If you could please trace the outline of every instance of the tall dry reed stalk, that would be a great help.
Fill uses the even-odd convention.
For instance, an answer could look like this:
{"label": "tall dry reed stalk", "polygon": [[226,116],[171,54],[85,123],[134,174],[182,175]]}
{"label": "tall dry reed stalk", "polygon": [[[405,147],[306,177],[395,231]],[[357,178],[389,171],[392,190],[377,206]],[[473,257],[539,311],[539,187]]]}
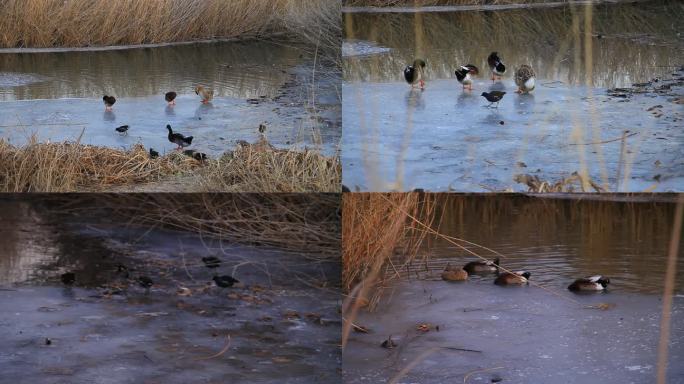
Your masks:
{"label": "tall dry reed stalk", "polygon": [[[418,250],[425,237],[425,232],[419,229],[409,217],[412,216],[431,226],[434,222],[434,199],[429,195],[418,193],[345,193],[342,200],[342,235],[343,289],[349,294],[343,309],[344,322],[343,327],[343,346],[346,341],[359,308],[367,303],[371,306],[375,305],[382,293],[381,287],[389,280],[399,275],[404,265],[419,258]],[[386,269],[395,270],[395,274],[387,273]]]}
{"label": "tall dry reed stalk", "polygon": [[332,0],[158,0],[119,0],[115,1],[99,0],[1,0],[0,8],[0,47],[80,47],[173,42],[217,38],[270,36],[277,34],[286,34],[301,38],[319,40],[323,37],[329,39],[339,23],[339,2]]}

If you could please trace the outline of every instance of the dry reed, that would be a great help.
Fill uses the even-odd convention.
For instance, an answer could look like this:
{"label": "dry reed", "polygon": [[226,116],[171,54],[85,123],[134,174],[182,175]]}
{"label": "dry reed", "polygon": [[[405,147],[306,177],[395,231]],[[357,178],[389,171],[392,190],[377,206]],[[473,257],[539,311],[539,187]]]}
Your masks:
{"label": "dry reed", "polygon": [[244,143],[238,146],[236,150],[209,164],[201,174],[199,182],[201,189],[207,191],[236,192],[248,191],[261,192],[340,192],[341,184],[341,165],[338,157],[327,157],[314,150],[305,150],[301,151],[276,149],[262,141],[254,145]]}
{"label": "dry reed", "polygon": [[201,192],[205,191],[226,192],[331,192],[340,191],[341,169],[338,157],[327,157],[315,151],[278,150],[268,146],[243,145],[218,159],[201,162],[176,152],[152,160],[143,145],[136,145],[127,150],[81,144],[77,142],[39,143],[34,135],[25,146],[16,147],[0,139],[0,191],[13,192],[128,191],[132,189],[151,187],[164,190],[164,185],[179,182],[187,185],[173,185],[177,189]]}
{"label": "dry reed", "polygon": [[[385,267],[398,271],[418,257],[418,250],[425,236],[425,232],[418,230],[412,221],[408,220],[410,215],[416,217],[429,224],[433,223],[435,211],[432,196],[421,193],[345,193],[342,200],[342,256],[343,268],[342,279],[343,289],[349,294],[343,309],[344,318],[342,342],[345,346],[350,331],[355,326],[353,322],[362,306],[367,303],[374,308],[382,293],[380,287],[399,273],[391,274],[384,273]],[[401,250],[395,258],[395,250]]]}
{"label": "dry reed", "polygon": [[0,46],[12,48],[19,47],[80,47],[160,43],[234,37],[259,37],[286,34],[308,40],[317,40],[325,36],[334,35],[339,23],[339,2],[332,0],[307,1],[303,0],[205,0],[201,1],[187,0],[127,0],[117,1],[95,0],[2,0],[0,6]]}
{"label": "dry reed", "polygon": [[45,198],[53,202],[53,211],[70,214],[83,210],[92,212],[93,208],[106,210],[102,217],[114,217],[128,220],[128,225],[152,228],[156,227],[186,231],[204,236],[226,240],[231,243],[274,247],[278,249],[308,256],[312,259],[338,261],[340,257],[340,239],[339,194],[311,193],[307,194],[245,193],[159,194],[81,194],[79,200],[62,195],[50,195]]}
{"label": "dry reed", "polygon": [[0,190],[6,192],[64,192],[80,190],[95,190],[113,186],[161,179],[177,173],[186,173],[199,166],[198,162],[185,156],[177,154],[151,159],[148,153],[142,145],[136,145],[128,150],[121,150],[104,147],[80,144],[79,142],[39,143],[34,135],[25,146],[17,147],[0,139]]}
{"label": "dry reed", "polygon": [[382,7],[405,6],[417,6],[415,7],[432,6],[461,5],[485,5],[537,3],[552,2],[548,0],[344,0],[344,6],[363,7]]}

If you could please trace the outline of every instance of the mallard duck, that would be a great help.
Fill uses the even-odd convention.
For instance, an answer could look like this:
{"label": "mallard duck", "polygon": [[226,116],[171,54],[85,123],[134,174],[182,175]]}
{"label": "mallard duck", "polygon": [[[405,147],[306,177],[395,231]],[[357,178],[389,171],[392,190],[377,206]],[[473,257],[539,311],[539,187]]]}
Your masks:
{"label": "mallard duck", "polygon": [[151,159],[154,159],[159,157],[159,152],[155,151],[153,148],[150,148],[149,151],[149,155]]}
{"label": "mallard duck", "polygon": [[179,133],[174,133],[170,125],[167,124],[168,136],[167,136],[169,141],[177,145],[179,150],[192,144],[193,136],[185,136]]}
{"label": "mallard duck", "polygon": [[472,90],[472,83],[473,81],[471,75],[476,75],[480,72],[477,67],[471,64],[466,65],[461,67],[454,72],[458,81],[463,85],[463,89],[467,89]]}
{"label": "mallard duck", "polygon": [[127,135],[127,130],[128,132],[129,126],[127,125],[123,125],[116,128],[115,129],[118,133],[122,134]]}
{"label": "mallard duck", "polygon": [[76,278],[75,273],[71,272],[65,272],[67,273],[63,273],[60,277],[63,284],[68,285],[73,285],[75,282]]}
{"label": "mallard duck", "polygon": [[496,108],[498,108],[498,105],[500,101],[506,93],[507,92],[499,91],[493,91],[489,92],[484,92],[480,95],[484,97],[491,103],[487,106],[490,107],[495,103],[496,103]]}
{"label": "mallard duck", "polygon": [[231,276],[225,275],[221,275],[223,276],[215,276],[214,275],[213,280],[217,286],[224,288],[232,287],[235,283],[239,283],[239,281]]}
{"label": "mallard duck", "polygon": [[518,271],[513,273],[506,272],[501,274],[495,279],[494,284],[499,285],[517,285],[528,284],[528,280],[531,275],[528,271]]}
{"label": "mallard duck", "polygon": [[515,76],[515,82],[518,87],[518,90],[516,90],[516,93],[527,93],[531,91],[535,88],[535,73],[531,66],[527,65],[523,65],[516,69]]}
{"label": "mallard duck", "polygon": [[492,52],[487,59],[488,64],[492,73],[491,81],[495,81],[497,76],[500,79],[505,72],[506,68],[499,57],[497,52]]}
{"label": "mallard duck", "polygon": [[404,70],[404,77],[408,84],[409,84],[413,87],[418,83],[421,89],[424,89],[425,82],[423,78],[424,74],[424,69],[426,65],[425,61],[421,59],[415,59],[412,65],[407,65]]}
{"label": "mallard duck", "polygon": [[195,93],[201,97],[202,98],[201,102],[205,104],[209,103],[213,98],[213,94],[214,94],[213,90],[205,88],[205,87],[200,85],[195,88]]}
{"label": "mallard duck", "polygon": [[117,99],[113,96],[104,95],[103,97],[103,101],[105,105],[105,111],[112,111],[113,109],[113,105],[115,104],[116,100]]}
{"label": "mallard duck", "polygon": [[610,282],[610,279],[600,275],[592,276],[578,279],[568,286],[568,290],[576,292],[581,291],[601,291],[605,290]]}
{"label": "mallard duck", "polygon": [[201,261],[202,260],[206,267],[211,269],[215,269],[219,267],[221,263],[220,259],[214,256],[208,256],[206,257],[202,257]]}
{"label": "mallard duck", "polygon": [[191,150],[186,150],[183,152],[185,155],[194,159],[201,162],[207,159],[207,155],[205,153],[199,152],[195,150],[189,149]]}
{"label": "mallard duck", "polygon": [[494,261],[486,261],[482,260],[474,261],[468,263],[462,268],[470,274],[484,273],[488,273],[497,272],[500,261],[497,257]]}
{"label": "mallard duck", "polygon": [[172,91],[171,92],[167,92],[165,95],[165,101],[171,106],[176,104],[175,100],[177,96],[177,93]]}
{"label": "mallard duck", "polygon": [[446,281],[464,281],[468,279],[468,272],[461,268],[457,268],[453,267],[448,263],[441,275],[441,278]]}

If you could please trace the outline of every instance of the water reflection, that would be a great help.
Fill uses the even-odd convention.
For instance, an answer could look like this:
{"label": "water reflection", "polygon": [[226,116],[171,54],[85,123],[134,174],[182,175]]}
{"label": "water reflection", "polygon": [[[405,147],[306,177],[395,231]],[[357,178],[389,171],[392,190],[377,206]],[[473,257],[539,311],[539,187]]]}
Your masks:
{"label": "water reflection", "polygon": [[286,70],[308,59],[300,50],[287,45],[253,41],[248,43],[240,42],[223,42],[111,51],[8,54],[0,54],[0,100],[47,99],[75,97],[82,98],[99,98],[105,93],[123,97],[136,97],[154,95],[162,95],[170,90],[190,94],[197,83],[206,84],[214,89],[216,96],[227,96],[241,98],[265,96],[274,97],[279,87],[289,78]]}
{"label": "water reflection", "polygon": [[346,14],[346,37],[355,41],[369,41],[392,50],[381,55],[345,57],[344,72],[346,81],[399,81],[402,68],[416,57],[425,58],[427,63],[427,78],[453,78],[453,71],[457,64],[472,63],[482,69],[480,78],[488,78],[487,56],[492,50],[497,50],[508,68],[504,81],[510,80],[515,67],[522,64],[531,64],[541,79],[561,80],[570,84],[592,84],[598,87],[626,86],[634,82],[646,81],[656,76],[668,75],[684,61],[684,52],[677,25],[671,22],[684,16],[684,8],[680,1],[656,1],[647,3],[595,5],[591,10],[592,30],[584,30],[585,6],[507,10],[491,12],[377,13]]}
{"label": "water reflection", "polygon": [[[441,201],[439,212],[443,212],[440,221],[440,232],[492,248],[506,256],[501,262],[510,268],[530,270],[535,281],[556,289],[563,289],[575,278],[588,275],[603,274],[611,277],[611,288],[615,290],[657,293],[662,290],[675,207],[675,203],[643,201],[645,202],[569,200],[515,196],[459,196],[451,195]],[[474,257],[442,240],[436,240],[428,245],[436,269],[455,257],[459,263]],[[676,291],[680,293],[684,292],[684,248],[680,247]],[[492,254],[472,247],[468,247],[484,256],[493,258]]]}
{"label": "water reflection", "polygon": [[416,109],[421,110],[425,109],[425,103],[422,97],[422,90],[414,88],[411,88],[406,96],[406,103],[407,107],[411,108],[411,107]]}

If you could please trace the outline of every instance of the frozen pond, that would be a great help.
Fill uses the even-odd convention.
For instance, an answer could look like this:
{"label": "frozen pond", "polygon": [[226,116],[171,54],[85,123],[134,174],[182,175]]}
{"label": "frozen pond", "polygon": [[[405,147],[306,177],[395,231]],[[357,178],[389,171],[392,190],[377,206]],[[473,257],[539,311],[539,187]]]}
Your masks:
{"label": "frozen pond", "polygon": [[[266,383],[339,383],[340,343],[339,293],[335,289],[340,273],[338,263],[314,262],[303,256],[265,247],[247,247],[183,232],[131,227],[102,216],[96,219],[83,214],[72,220],[47,215],[34,204],[15,201],[0,201],[3,239],[0,243],[0,339],[4,340],[0,351],[1,383],[138,383],[145,382],[190,383],[241,382]],[[242,283],[231,288],[219,288],[212,283],[213,274],[200,259],[206,256],[215,256],[223,261],[216,273],[234,275]],[[60,275],[66,271],[75,272],[76,282],[72,288],[61,284]],[[155,283],[148,292],[135,281],[140,276],[149,276]],[[313,282],[327,281],[328,288],[314,287]],[[121,272],[119,265],[125,266],[128,272]]]}
{"label": "frozen pond", "polygon": [[[548,383],[560,380],[569,383],[650,383],[655,382],[666,258],[675,205],[667,202],[621,202],[533,198],[517,196],[451,196],[438,205],[441,233],[488,246],[503,254],[501,265],[512,270],[531,271],[531,281],[542,286],[501,287],[493,284],[494,274],[473,276],[466,282],[451,283],[440,280],[440,274],[447,263],[460,266],[476,258],[442,240],[429,241],[423,252],[430,257],[428,262],[418,262],[401,271],[401,279],[387,285],[376,312],[361,311],[355,323],[371,329],[369,334],[352,332],[343,357],[346,383],[373,383],[387,380],[417,361],[399,383],[461,383],[468,374],[468,383],[489,383],[492,378],[501,378],[503,383]],[[680,247],[669,340],[668,383],[684,383],[684,251]],[[575,278],[602,273],[612,280],[606,293],[573,294],[566,288]],[[391,334],[398,348],[388,350],[379,346]],[[492,254],[472,246],[466,247],[492,259]],[[416,329],[421,324],[430,324],[430,332],[421,332]],[[607,310],[586,307],[597,304],[609,304]]]}
{"label": "frozen pond", "polygon": [[[424,189],[435,191],[524,191],[527,187],[514,181],[515,174],[530,174],[554,182],[576,171],[588,174],[598,184],[610,191],[680,191],[684,180],[684,132],[681,128],[684,114],[681,101],[684,96],[684,59],[681,40],[669,22],[673,14],[684,14],[681,5],[670,2],[651,2],[646,5],[614,4],[593,6],[593,31],[573,33],[573,22],[584,23],[585,8],[514,9],[498,11],[421,13],[347,14],[347,52],[344,63],[343,183],[350,188],[375,191]],[[529,95],[514,94],[513,68],[524,63],[532,64],[537,74],[537,88]],[[403,80],[401,70],[416,57],[426,58],[426,90],[412,90]],[[469,62],[481,68],[472,91],[463,91],[452,71]],[[510,69],[501,81],[490,81],[486,56],[496,49]],[[488,102],[479,94],[493,89],[507,92],[498,108],[487,108]],[[631,86],[651,82],[640,87]]]}
{"label": "frozen pond", "polygon": [[[39,53],[0,53],[0,136],[17,145],[23,144],[34,133],[42,140],[76,140],[85,128],[81,143],[121,147],[139,143],[166,153],[175,147],[166,140],[166,124],[170,124],[181,133],[194,136],[193,148],[215,155],[233,149],[237,140],[256,141],[258,124],[267,124],[267,137],[275,145],[281,147],[318,147],[330,154],[338,147],[341,134],[340,130],[339,71],[327,61],[314,58],[308,50],[282,43],[251,42],[220,42],[109,51],[86,51]],[[215,98],[211,104],[202,105],[193,88],[200,83],[215,90]],[[113,112],[105,113],[102,98],[105,93],[118,97]],[[179,94],[176,107],[167,107],[163,94],[172,90]],[[130,125],[129,136],[120,136],[113,129],[122,125]],[[320,129],[320,135],[312,135],[313,129]]]}

